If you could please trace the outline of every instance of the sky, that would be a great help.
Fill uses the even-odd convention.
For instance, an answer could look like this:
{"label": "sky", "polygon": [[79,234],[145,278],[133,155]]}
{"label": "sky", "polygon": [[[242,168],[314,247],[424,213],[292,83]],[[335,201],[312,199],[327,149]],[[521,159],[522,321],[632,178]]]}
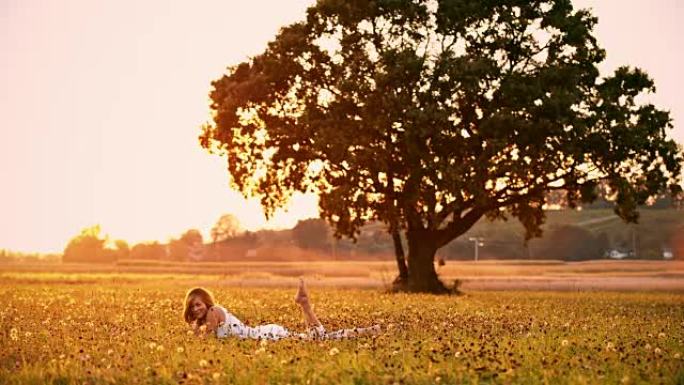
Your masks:
{"label": "sky", "polygon": [[[240,194],[229,189],[225,160],[204,151],[197,142],[201,124],[209,119],[208,95],[211,81],[221,76],[227,68],[263,51],[280,27],[303,18],[312,0],[188,1],[158,0],[133,1],[56,0],[0,0],[0,192],[0,248],[28,252],[61,252],[70,238],[86,227],[98,224],[109,237],[134,243],[153,240],[166,241],[193,227],[206,234],[222,213],[235,213],[245,229],[294,227],[298,219],[318,216],[316,197],[297,195],[288,209],[267,222],[257,201],[245,201]],[[670,136],[684,144],[684,99],[677,94],[684,86],[679,68],[684,60],[684,46],[679,37],[684,36],[684,2],[673,0],[575,0],[576,6],[593,9],[599,20],[595,33],[608,55],[600,70],[606,75],[620,65],[638,66],[646,70],[656,81],[657,93],[647,99],[672,113],[675,127]]]}

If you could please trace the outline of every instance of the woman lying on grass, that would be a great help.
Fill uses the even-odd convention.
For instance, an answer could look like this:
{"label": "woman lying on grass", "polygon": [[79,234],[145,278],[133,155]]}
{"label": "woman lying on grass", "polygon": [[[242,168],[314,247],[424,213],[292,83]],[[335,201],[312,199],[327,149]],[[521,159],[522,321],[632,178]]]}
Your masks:
{"label": "woman lying on grass", "polygon": [[300,281],[299,288],[293,300],[299,305],[303,313],[308,329],[308,333],[293,333],[281,325],[271,324],[252,327],[246,326],[237,318],[223,307],[215,304],[212,295],[206,290],[202,288],[191,289],[186,295],[185,302],[184,319],[193,329],[197,335],[204,336],[215,333],[220,338],[232,336],[244,338],[278,340],[284,338],[315,339],[334,339],[351,338],[366,335],[374,335],[380,333],[380,325],[374,325],[370,327],[349,329],[343,329],[331,332],[327,332],[317,318],[310,304],[308,292],[302,279]]}

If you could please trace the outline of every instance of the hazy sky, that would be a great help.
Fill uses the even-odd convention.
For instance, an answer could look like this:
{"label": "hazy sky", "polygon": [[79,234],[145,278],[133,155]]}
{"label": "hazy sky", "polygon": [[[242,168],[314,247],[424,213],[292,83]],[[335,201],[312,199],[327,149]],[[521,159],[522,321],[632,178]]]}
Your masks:
{"label": "hazy sky", "polygon": [[[281,214],[267,224],[257,202],[245,202],[239,194],[228,190],[224,159],[209,155],[197,145],[200,124],[208,119],[208,95],[211,80],[220,76],[226,67],[262,51],[279,27],[302,18],[311,1],[299,0],[204,1],[134,0],[101,1],[87,0],[0,0],[0,192],[0,248],[25,251],[61,251],[68,240],[84,227],[99,223],[106,234],[132,243],[147,240],[165,241],[192,227],[206,232],[222,213],[236,213],[245,228],[290,227],[299,219],[318,215],[313,197],[297,197],[288,213]],[[609,55],[601,70],[608,72],[622,64],[641,66],[655,79],[658,91],[652,99],[659,107],[671,110],[675,123],[674,138],[684,143],[684,101],[679,94],[684,85],[679,68],[683,62],[684,2],[673,0],[645,1],[581,0],[576,5],[593,8],[600,21],[595,33]]]}

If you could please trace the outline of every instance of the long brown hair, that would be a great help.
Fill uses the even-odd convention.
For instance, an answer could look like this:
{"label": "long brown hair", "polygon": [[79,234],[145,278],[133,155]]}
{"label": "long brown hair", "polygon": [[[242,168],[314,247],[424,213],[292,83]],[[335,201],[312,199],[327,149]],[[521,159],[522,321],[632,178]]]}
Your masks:
{"label": "long brown hair", "polygon": [[190,303],[193,298],[197,296],[204,302],[208,309],[214,306],[214,300],[212,295],[209,291],[205,289],[200,287],[196,287],[189,290],[185,296],[183,317],[186,323],[190,324],[196,321],[192,312],[190,308]]}

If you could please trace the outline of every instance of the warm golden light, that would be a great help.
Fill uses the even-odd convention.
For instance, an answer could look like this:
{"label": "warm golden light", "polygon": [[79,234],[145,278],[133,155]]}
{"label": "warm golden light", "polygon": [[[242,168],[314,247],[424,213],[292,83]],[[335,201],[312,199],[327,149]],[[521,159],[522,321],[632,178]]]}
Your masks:
{"label": "warm golden light", "polygon": [[[296,195],[288,212],[281,212],[267,223],[258,202],[246,200],[228,189],[225,160],[206,153],[197,142],[201,124],[209,119],[208,94],[211,82],[230,66],[262,51],[279,27],[303,18],[310,0],[232,2],[215,0],[198,3],[157,1],[119,2],[9,0],[0,5],[0,20],[5,30],[0,36],[0,69],[0,183],[3,195],[0,203],[0,249],[51,252],[63,250],[67,241],[82,229],[97,224],[114,239],[124,239],[132,243],[148,240],[166,241],[193,227],[206,234],[222,213],[234,213],[246,229],[293,226],[298,219],[317,216],[316,199],[311,196]],[[684,86],[679,67],[684,58],[682,43],[684,7],[676,0],[662,1],[655,6],[648,1],[606,2],[583,0],[575,2],[582,7],[593,7],[598,18],[597,37],[609,54],[602,71],[611,71],[618,63],[641,66],[654,78],[659,90],[652,102],[672,111],[675,127],[672,136],[684,143],[684,101],[679,95]]]}

